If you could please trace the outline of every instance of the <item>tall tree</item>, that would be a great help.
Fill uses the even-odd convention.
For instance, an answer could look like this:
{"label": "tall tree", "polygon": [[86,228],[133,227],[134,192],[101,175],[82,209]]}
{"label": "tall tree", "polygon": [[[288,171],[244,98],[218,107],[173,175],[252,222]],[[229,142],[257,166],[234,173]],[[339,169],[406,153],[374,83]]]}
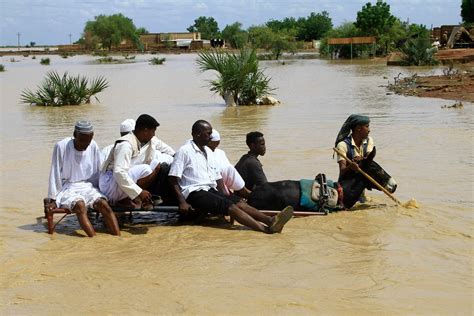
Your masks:
{"label": "tall tree", "polygon": [[212,17],[209,17],[201,16],[194,20],[194,24],[189,26],[186,31],[193,32],[200,32],[201,34],[201,38],[204,39],[212,39],[216,37],[219,33],[219,29],[217,21]]}
{"label": "tall tree", "polygon": [[332,29],[333,25],[332,24],[332,20],[329,15],[328,11],[323,11],[319,13],[312,12],[306,19],[301,19],[299,29],[298,39],[303,40],[316,40],[322,38],[328,31]]}
{"label": "tall tree", "polygon": [[247,42],[248,40],[248,33],[244,30],[242,30],[242,25],[239,21],[227,26],[222,30],[222,38],[233,48],[243,48]]}
{"label": "tall tree", "polygon": [[468,23],[474,23],[474,0],[462,0],[461,9],[461,16],[463,20],[463,22]]}
{"label": "tall tree", "polygon": [[118,46],[123,40],[131,40],[138,48],[141,46],[135,25],[134,26],[133,20],[119,13],[110,16],[102,15],[96,16],[94,21],[88,21],[85,26],[84,31],[84,36],[86,43],[89,37],[97,38],[104,48],[110,49],[114,46]]}
{"label": "tall tree", "polygon": [[390,5],[381,0],[378,0],[374,6],[369,1],[357,14],[357,18],[355,25],[361,30],[364,35],[376,36],[378,38],[380,50],[382,54],[386,54],[389,46],[390,38],[383,35],[388,34],[398,19],[390,13]]}

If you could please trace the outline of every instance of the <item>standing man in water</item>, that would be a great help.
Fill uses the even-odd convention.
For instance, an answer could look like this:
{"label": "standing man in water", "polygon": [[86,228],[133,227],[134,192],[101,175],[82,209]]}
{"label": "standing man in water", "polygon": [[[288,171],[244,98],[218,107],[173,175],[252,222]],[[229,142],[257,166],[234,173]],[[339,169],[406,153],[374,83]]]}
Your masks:
{"label": "standing man in water", "polygon": [[107,227],[113,235],[120,235],[117,219],[105,198],[97,189],[101,158],[99,148],[93,138],[94,132],[92,124],[87,121],[78,121],[75,125],[73,138],[69,137],[60,141],[55,145],[53,153],[49,180],[48,195],[49,203],[48,207],[50,210],[57,207],[70,209],[76,215],[81,227],[90,238],[96,235],[95,231],[87,216],[88,207],[92,207],[100,212],[104,218]]}
{"label": "standing man in water", "polygon": [[252,191],[258,186],[264,183],[268,182],[261,163],[258,158],[259,155],[265,155],[266,149],[264,136],[261,132],[255,131],[256,132],[251,132],[246,135],[246,143],[250,150],[247,154],[243,155],[238,162],[235,167],[244,180],[247,188]]}
{"label": "standing man in water", "polygon": [[199,120],[192,125],[192,140],[187,141],[176,154],[169,173],[169,179],[178,200],[180,212],[184,214],[196,211],[205,214],[209,213],[213,214],[228,215],[232,217],[238,222],[254,230],[270,234],[281,232],[284,226],[291,218],[293,214],[293,207],[287,207],[274,217],[267,216],[244,202],[238,197],[232,195],[228,196],[222,193],[223,182],[212,152],[207,146],[212,133],[212,126],[207,121]]}

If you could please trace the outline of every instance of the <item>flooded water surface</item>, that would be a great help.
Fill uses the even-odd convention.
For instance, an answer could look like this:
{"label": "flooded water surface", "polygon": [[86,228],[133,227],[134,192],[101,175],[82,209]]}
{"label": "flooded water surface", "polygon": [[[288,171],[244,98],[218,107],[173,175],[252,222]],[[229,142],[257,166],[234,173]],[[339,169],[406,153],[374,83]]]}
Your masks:
{"label": "flooded water surface", "polygon": [[[196,55],[168,55],[163,66],[152,66],[147,63],[148,56],[137,56],[134,64],[96,65],[93,57],[77,56],[65,59],[52,55],[51,66],[40,66],[38,59],[16,57],[19,62],[11,63],[9,57],[1,57],[7,71],[0,74],[1,115],[0,298],[0,313],[4,315],[23,314],[287,314],[472,314],[473,282],[473,105],[466,102],[461,110],[440,108],[451,101],[389,95],[383,86],[399,73],[437,73],[440,69],[388,68],[384,64],[360,62],[334,62],[319,60],[296,60],[285,63],[263,62],[281,105],[273,106],[226,108],[222,99],[208,91],[207,82],[214,74],[198,72],[195,62]],[[122,237],[112,237],[97,223],[98,237],[87,239],[73,216],[60,223],[54,236],[47,234],[42,216],[42,198],[46,196],[52,148],[58,140],[71,135],[74,122],[80,119],[92,120],[96,128],[95,139],[102,148],[118,137],[120,122],[127,118],[135,118],[142,113],[152,114],[161,123],[156,135],[177,150],[191,135],[191,124],[198,119],[208,120],[221,134],[221,146],[234,164],[246,151],[245,134],[256,129],[264,133],[268,151],[261,160],[269,180],[312,178],[322,171],[331,179],[337,179],[338,167],[332,155],[335,137],[346,117],[353,112],[371,116],[371,134],[377,146],[377,160],[398,182],[397,196],[402,202],[414,197],[420,205],[420,209],[403,209],[377,190],[366,193],[373,201],[350,212],[292,219],[281,234],[267,235],[213,221],[198,225],[164,225],[155,219],[124,227]],[[50,69],[93,77],[103,75],[111,84],[92,105],[45,108],[18,104],[21,91],[26,88],[34,89]]]}

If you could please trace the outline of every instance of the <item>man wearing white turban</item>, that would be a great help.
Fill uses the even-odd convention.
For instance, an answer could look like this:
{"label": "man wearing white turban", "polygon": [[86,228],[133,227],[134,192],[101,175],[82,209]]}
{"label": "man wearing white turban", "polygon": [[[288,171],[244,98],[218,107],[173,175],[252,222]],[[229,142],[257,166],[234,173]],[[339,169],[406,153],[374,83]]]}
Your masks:
{"label": "man wearing white turban", "polygon": [[57,207],[69,209],[76,214],[81,227],[89,237],[95,236],[95,231],[87,216],[87,211],[90,206],[96,209],[103,215],[106,224],[113,235],[121,235],[116,218],[105,197],[97,190],[101,160],[99,148],[95,141],[92,139],[94,134],[92,124],[87,121],[78,121],[75,126],[73,138],[68,137],[60,141],[55,145],[53,153],[49,180],[48,195],[49,203],[47,207],[51,210]]}
{"label": "man wearing white turban", "polygon": [[224,151],[218,148],[220,141],[220,135],[218,131],[212,128],[212,132],[210,140],[207,146],[211,149],[214,154],[218,169],[219,169],[224,183],[224,194],[229,195],[232,193],[231,190],[238,195],[244,197],[248,197],[250,191],[245,187],[245,183],[243,179],[236,169],[229,161]]}

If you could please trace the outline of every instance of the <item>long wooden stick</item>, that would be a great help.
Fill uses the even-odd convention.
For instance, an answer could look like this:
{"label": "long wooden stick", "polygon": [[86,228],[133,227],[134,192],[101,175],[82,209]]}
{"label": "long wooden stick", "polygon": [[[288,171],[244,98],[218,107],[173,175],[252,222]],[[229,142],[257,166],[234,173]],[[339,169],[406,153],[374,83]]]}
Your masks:
{"label": "long wooden stick", "polygon": [[[358,173],[359,172],[375,185],[376,187],[382,191],[394,201],[398,204],[403,206],[404,205],[387,190],[383,187],[374,179],[369,175],[366,173],[356,164],[357,168]],[[344,158],[347,162],[352,163],[354,162],[347,158],[345,154],[338,149],[334,147],[333,150],[339,155]]]}

